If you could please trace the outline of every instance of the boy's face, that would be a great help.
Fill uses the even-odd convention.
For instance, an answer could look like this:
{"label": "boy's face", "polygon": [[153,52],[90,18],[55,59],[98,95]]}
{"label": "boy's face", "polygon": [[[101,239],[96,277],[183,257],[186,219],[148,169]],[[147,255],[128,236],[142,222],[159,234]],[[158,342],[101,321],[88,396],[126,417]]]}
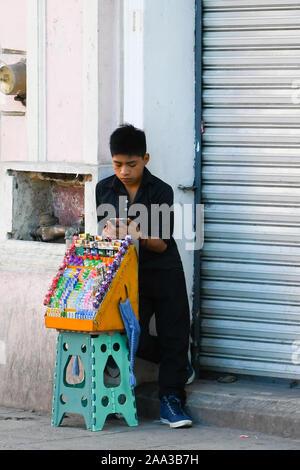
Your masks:
{"label": "boy's face", "polygon": [[112,156],[113,165],[114,171],[118,179],[126,186],[131,187],[135,187],[139,185],[142,179],[144,168],[150,159],[149,154],[146,153],[144,157],[136,156],[122,155],[120,154]]}

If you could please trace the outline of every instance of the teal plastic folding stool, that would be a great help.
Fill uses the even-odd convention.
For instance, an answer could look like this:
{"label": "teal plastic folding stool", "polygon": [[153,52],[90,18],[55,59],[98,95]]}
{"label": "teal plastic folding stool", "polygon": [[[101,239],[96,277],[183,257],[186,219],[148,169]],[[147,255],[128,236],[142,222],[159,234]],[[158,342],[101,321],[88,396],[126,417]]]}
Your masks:
{"label": "teal plastic folding stool", "polygon": [[[85,420],[87,430],[98,431],[102,429],[109,414],[117,413],[122,414],[129,426],[138,426],[134,387],[130,387],[130,356],[128,346],[128,340],[126,334],[115,333],[111,335],[105,334],[94,336],[85,333],[65,332],[60,331],[57,340],[56,362],[55,369],[52,415],[52,426],[60,426],[66,412],[82,414]],[[67,369],[73,356],[80,358],[84,372],[82,382],[70,384],[67,379]],[[104,371],[109,355],[113,358],[120,371],[119,385],[108,385],[104,380]]]}

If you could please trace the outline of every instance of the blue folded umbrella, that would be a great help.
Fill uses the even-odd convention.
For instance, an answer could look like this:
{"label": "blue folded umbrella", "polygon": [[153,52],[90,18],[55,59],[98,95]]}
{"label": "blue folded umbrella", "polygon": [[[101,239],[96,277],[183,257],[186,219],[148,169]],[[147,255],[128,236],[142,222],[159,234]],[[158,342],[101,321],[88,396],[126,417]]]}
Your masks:
{"label": "blue folded umbrella", "polygon": [[73,375],[75,376],[79,376],[79,362],[77,354],[74,358],[73,367]]}
{"label": "blue folded umbrella", "polygon": [[130,357],[130,373],[129,382],[131,387],[135,387],[136,383],[135,377],[133,372],[134,364],[134,360],[138,346],[139,342],[140,332],[140,326],[130,303],[129,299],[127,297],[126,301],[119,304],[120,311],[126,331],[129,343]]}

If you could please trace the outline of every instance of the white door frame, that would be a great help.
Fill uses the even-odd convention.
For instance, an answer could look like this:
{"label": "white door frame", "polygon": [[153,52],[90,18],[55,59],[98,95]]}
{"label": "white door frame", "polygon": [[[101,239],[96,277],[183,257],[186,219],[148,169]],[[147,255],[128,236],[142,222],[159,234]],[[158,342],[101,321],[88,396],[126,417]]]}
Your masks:
{"label": "white door frame", "polygon": [[47,161],[47,97],[47,71],[46,48],[46,0],[27,0],[27,97],[27,106],[26,108],[28,161]]}
{"label": "white door frame", "polygon": [[144,18],[144,0],[124,0],[123,9],[123,90],[123,122],[127,122],[132,124],[139,128],[143,128],[144,124],[143,106],[144,98],[143,94],[144,90],[143,84],[144,80],[143,42]]}

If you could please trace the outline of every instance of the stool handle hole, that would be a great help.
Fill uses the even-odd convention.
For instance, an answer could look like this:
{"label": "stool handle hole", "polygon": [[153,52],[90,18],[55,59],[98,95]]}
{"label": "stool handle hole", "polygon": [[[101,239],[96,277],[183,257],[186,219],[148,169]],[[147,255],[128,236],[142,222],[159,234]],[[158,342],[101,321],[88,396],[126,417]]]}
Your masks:
{"label": "stool handle hole", "polygon": [[83,407],[86,407],[88,402],[87,399],[86,395],[85,397],[84,395],[81,399],[81,403]]}
{"label": "stool handle hole", "polygon": [[60,396],[60,400],[63,405],[67,403],[67,402],[66,398],[64,394],[61,394]]}
{"label": "stool handle hole", "polygon": [[124,405],[126,401],[126,395],[122,394],[121,393],[118,397],[118,400],[119,404]]}
{"label": "stool handle hole", "polygon": [[103,396],[101,401],[102,405],[102,406],[107,407],[109,403],[109,399],[108,396]]}

